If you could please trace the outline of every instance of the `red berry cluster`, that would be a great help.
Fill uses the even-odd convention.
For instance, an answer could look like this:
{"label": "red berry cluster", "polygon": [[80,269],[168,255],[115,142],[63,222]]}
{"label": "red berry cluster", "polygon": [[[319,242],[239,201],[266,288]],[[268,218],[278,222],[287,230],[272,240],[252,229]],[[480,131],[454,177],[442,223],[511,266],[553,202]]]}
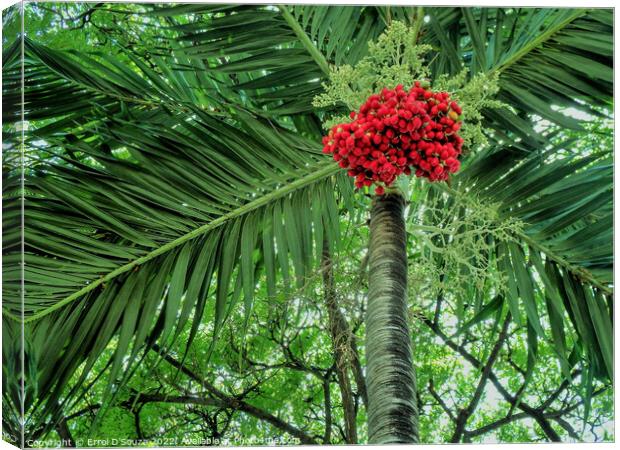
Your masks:
{"label": "red berry cluster", "polygon": [[461,125],[460,117],[462,110],[456,102],[450,100],[449,94],[445,92],[434,92],[421,86],[417,80],[407,93],[400,84],[393,90],[384,88],[381,93],[371,95],[357,113],[351,112],[352,122],[335,125],[323,139],[323,152],[331,154],[342,168],[348,168],[348,174],[356,179],[355,186],[359,188],[376,184],[376,194],[384,194],[384,186],[390,186],[401,173],[408,175],[413,172],[419,177],[426,177],[431,181],[447,180],[449,173],[454,173],[461,167],[458,158],[461,153],[463,140],[457,133]]}

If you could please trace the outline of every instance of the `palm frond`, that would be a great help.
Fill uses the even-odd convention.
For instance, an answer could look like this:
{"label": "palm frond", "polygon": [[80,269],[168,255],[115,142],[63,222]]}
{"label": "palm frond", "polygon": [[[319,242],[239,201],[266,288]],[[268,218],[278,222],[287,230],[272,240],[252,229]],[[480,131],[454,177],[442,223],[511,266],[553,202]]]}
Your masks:
{"label": "palm frond", "polygon": [[[38,375],[27,381],[38,390],[26,405],[34,428],[46,423],[80,394],[79,383],[66,396],[67,382],[80,367],[83,382],[114,336],[118,336],[110,368],[110,378],[114,383],[138,356],[142,346],[160,339],[160,345],[166,349],[191,317],[194,336],[211,292],[215,300],[215,336],[243,292],[247,315],[251,309],[256,278],[265,266],[271,286],[278,276],[302,286],[310,266],[315,265],[325,238],[330,245],[336,245],[339,224],[336,192],[352,193],[335,187],[336,166],[324,164],[318,145],[260,117],[230,106],[224,116],[189,102],[177,104],[190,112],[186,117],[170,106],[166,93],[173,85],[157,87],[148,71],[131,75],[118,69],[112,85],[110,67],[84,57],[85,65],[78,65],[72,57],[29,42],[32,57],[48,69],[47,82],[28,93],[33,106],[43,97],[56,105],[69,105],[80,97],[83,114],[96,114],[101,99],[113,99],[121,113],[42,135],[35,125],[28,133],[39,141],[38,148],[28,150],[31,156],[25,188],[25,310],[21,310],[20,265],[5,265],[4,319],[19,321],[22,311],[32,341],[37,343],[36,350],[27,353],[27,362]],[[5,262],[21,259],[19,228],[5,227]],[[144,100],[173,126],[136,120],[144,111]],[[6,222],[19,221],[18,198],[7,198]],[[19,190],[18,176],[4,184],[5,192]],[[254,252],[270,254],[273,263],[264,265]],[[72,92],[54,89],[61,82]],[[65,108],[58,109],[59,120],[64,120]],[[10,93],[17,87],[9,83],[4,91]],[[340,175],[338,185],[350,183]],[[52,111],[45,120],[55,120]],[[100,70],[91,71],[91,63]]]}
{"label": "palm frond", "polygon": [[[612,98],[612,10],[353,7],[340,6],[180,5],[136,13],[168,21],[159,44],[146,59],[123,51],[123,63],[108,55],[62,52],[25,40],[25,104],[21,104],[21,64],[18,42],[3,54],[4,168],[4,361],[14,361],[19,351],[20,314],[26,314],[25,339],[33,344],[25,349],[27,429],[36,435],[52,428],[64,409],[71,406],[96,378],[108,373],[111,393],[130,376],[145,347],[169,348],[185,325],[191,324],[190,336],[195,336],[206,308],[213,308],[214,322],[209,330],[215,337],[242,298],[246,316],[251,309],[256,284],[264,282],[269,295],[275,298],[278,284],[300,287],[321,256],[323,242],[337,247],[341,208],[356,208],[350,180],[319,152],[320,123],[311,105],[331,64],[355,63],[365,54],[367,41],[379,35],[391,20],[404,20],[419,27],[419,42],[431,44],[436,51],[429,63],[435,76],[468,67],[471,72],[499,73],[500,98],[514,108],[484,112],[491,147],[483,151],[472,151],[449,193],[477,196],[499,206],[500,214],[523,221],[523,230],[509,242],[499,242],[493,256],[506,277],[509,293],[485,308],[484,315],[506,305],[528,329],[529,365],[536,359],[536,339],[551,339],[564,370],[582,358],[596,377],[611,377],[612,248],[611,165],[609,153],[565,156],[569,141],[559,143],[532,129],[532,116],[542,117],[566,129],[581,129],[583,122],[562,114],[561,107],[573,107],[596,115]],[[8,366],[3,387],[5,426],[19,429],[19,366]],[[25,190],[21,190],[18,166],[20,135],[13,125],[19,121],[22,105],[28,122]],[[25,311],[21,309],[21,275],[20,194],[25,197]],[[540,328],[545,319],[552,325],[550,335]],[[486,305],[478,304],[473,314],[480,314]]]}
{"label": "palm frond", "polygon": [[[427,12],[430,18],[429,33],[423,36],[423,42],[431,43],[440,50],[432,64],[436,73],[457,73],[462,67],[459,61],[463,60],[471,72],[500,73],[500,92],[498,97],[520,112],[537,115],[568,128],[580,129],[578,121],[559,112],[555,107],[573,107],[597,114],[589,105],[593,102],[610,102],[613,90],[612,27],[610,10],[561,9],[478,8],[434,8]],[[508,121],[510,131],[518,131]]]}
{"label": "palm frond", "polygon": [[[454,193],[458,195],[478,196],[498,205],[500,217],[517,219],[523,222],[522,231],[515,234],[512,242],[498,244],[494,258],[507,279],[508,293],[504,300],[510,307],[513,317],[518,323],[527,324],[539,339],[551,339],[565,373],[577,362],[571,351],[586,358],[597,378],[613,379],[612,361],[613,352],[609,340],[613,333],[610,311],[613,279],[613,230],[611,226],[613,166],[610,149],[588,155],[572,154],[561,156],[562,150],[574,145],[574,137],[549,146],[546,151],[522,151],[523,143],[478,154],[455,179]],[[576,348],[567,347],[568,322],[575,335]],[[541,325],[544,315],[550,323],[550,336]],[[475,314],[481,314],[481,304]]]}

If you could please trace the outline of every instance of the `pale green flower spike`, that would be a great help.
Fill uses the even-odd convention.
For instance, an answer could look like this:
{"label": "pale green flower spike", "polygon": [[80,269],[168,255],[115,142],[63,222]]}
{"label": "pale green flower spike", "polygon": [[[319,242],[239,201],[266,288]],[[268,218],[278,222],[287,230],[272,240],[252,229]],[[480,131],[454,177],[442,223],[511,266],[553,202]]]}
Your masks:
{"label": "pale green flower spike", "polygon": [[[499,211],[501,205],[487,202],[469,193],[452,196],[451,208],[446,208],[445,198],[439,196],[427,200],[408,224],[408,230],[426,249],[417,255],[410,270],[411,275],[417,283],[412,282],[411,290],[422,288],[423,292],[415,292],[416,295],[436,296],[440,292],[450,291],[457,298],[470,298],[467,289],[482,290],[496,294],[505,294],[507,286],[505,276],[497,267],[498,262],[492,257],[497,242],[515,242],[514,236],[522,232],[523,224],[520,220],[502,216]],[[457,283],[453,281],[467,279],[467,283]],[[458,211],[467,211],[459,215]],[[442,258],[436,258],[439,253]]]}
{"label": "pale green flower spike", "polygon": [[[467,81],[468,70],[465,69],[453,77],[442,75],[431,82],[429,78],[428,61],[426,57],[432,50],[432,46],[415,44],[416,31],[399,21],[394,21],[376,41],[368,43],[369,53],[354,66],[346,65],[332,68],[329,82],[323,84],[325,92],[314,98],[313,105],[319,108],[343,104],[353,111],[358,110],[361,105],[370,95],[379,91],[384,87],[393,88],[400,83],[407,89],[417,80],[430,82],[433,91],[448,91],[463,109],[463,125],[459,133],[464,140],[464,147],[466,151],[473,148],[480,149],[487,144],[487,139],[483,132],[481,111],[485,108],[498,108],[507,106],[493,98],[499,90],[497,75],[477,74]],[[349,120],[349,116],[333,116],[324,122],[324,128],[329,129],[336,124]]]}

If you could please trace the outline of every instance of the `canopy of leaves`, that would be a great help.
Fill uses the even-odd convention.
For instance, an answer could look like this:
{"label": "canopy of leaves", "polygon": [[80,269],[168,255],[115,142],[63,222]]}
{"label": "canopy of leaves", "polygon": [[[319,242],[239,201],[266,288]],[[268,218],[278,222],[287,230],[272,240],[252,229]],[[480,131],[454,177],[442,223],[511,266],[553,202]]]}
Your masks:
{"label": "canopy of leaves", "polygon": [[[432,80],[496,78],[498,100],[509,107],[480,109],[486,145],[471,149],[451,185],[408,183],[411,304],[424,442],[463,441],[608,440],[610,436],[612,362],[612,199],[613,13],[605,9],[433,8],[198,4],[27,3],[24,10],[26,27],[22,60],[19,15],[14,9],[4,12],[3,59],[3,431],[6,439],[18,439],[23,405],[26,438],[178,438],[185,435],[215,439],[291,437],[302,442],[344,443],[342,397],[355,399],[359,442],[364,442],[363,376],[354,377],[356,362],[363,366],[363,347],[351,344],[352,393],[337,381],[330,320],[338,320],[352,336],[363,336],[366,222],[369,198],[353,191],[350,181],[321,152],[322,121],[347,111],[346,105],[313,106],[335,68],[362,62],[378,38],[394,20],[412,27],[414,44],[429,46],[422,65]],[[325,271],[334,272],[340,315],[324,306]],[[21,356],[21,326],[25,335],[24,361]]]}

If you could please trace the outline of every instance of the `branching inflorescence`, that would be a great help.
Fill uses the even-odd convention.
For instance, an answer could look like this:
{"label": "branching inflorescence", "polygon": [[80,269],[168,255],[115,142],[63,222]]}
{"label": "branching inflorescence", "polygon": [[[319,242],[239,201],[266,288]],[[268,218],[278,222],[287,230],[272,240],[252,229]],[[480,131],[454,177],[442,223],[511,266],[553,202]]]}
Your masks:
{"label": "branching inflorescence", "polygon": [[330,153],[342,168],[348,168],[348,175],[356,178],[355,184],[357,188],[377,184],[376,193],[380,195],[384,193],[384,186],[390,186],[401,173],[410,174],[413,170],[418,177],[426,177],[432,181],[446,180],[449,174],[457,171],[460,166],[459,158],[463,140],[457,133],[461,125],[459,118],[462,111],[459,105],[450,99],[449,94],[445,92],[435,93],[423,87],[417,80],[408,92],[399,84],[394,90],[385,88],[380,93],[371,95],[358,111],[351,113],[351,122],[335,125],[323,139],[324,153]]}
{"label": "branching inflorescence", "polygon": [[330,131],[323,141],[325,153],[331,153],[341,166],[348,169],[349,175],[356,178],[356,188],[377,184],[376,193],[383,194],[384,187],[390,186],[398,175],[414,173],[433,181],[445,180],[460,167],[459,156],[468,148],[485,146],[486,142],[481,123],[483,109],[502,107],[501,103],[492,99],[499,89],[495,75],[478,74],[469,79],[467,69],[452,77],[439,75],[431,85],[429,63],[425,57],[431,50],[430,46],[416,44],[417,31],[396,20],[376,42],[370,42],[368,55],[360,60],[355,66],[343,65],[332,70],[329,83],[324,84],[324,92],[314,99],[315,107],[344,106],[351,112],[349,116],[337,116],[325,121],[325,127]]}

